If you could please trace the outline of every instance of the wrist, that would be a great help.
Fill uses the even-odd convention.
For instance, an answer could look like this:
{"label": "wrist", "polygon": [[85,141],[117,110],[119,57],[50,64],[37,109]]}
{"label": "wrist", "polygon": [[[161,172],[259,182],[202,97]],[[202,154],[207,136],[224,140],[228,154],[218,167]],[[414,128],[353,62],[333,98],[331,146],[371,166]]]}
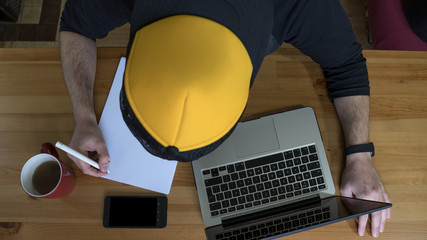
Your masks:
{"label": "wrist", "polygon": [[346,162],[347,164],[355,162],[362,163],[366,161],[372,162],[372,158],[370,152],[360,152],[358,153],[354,153],[346,156]]}
{"label": "wrist", "polygon": [[93,124],[97,125],[97,120],[94,111],[84,111],[86,112],[75,113],[74,116],[75,123],[76,127],[80,126],[95,125]]}

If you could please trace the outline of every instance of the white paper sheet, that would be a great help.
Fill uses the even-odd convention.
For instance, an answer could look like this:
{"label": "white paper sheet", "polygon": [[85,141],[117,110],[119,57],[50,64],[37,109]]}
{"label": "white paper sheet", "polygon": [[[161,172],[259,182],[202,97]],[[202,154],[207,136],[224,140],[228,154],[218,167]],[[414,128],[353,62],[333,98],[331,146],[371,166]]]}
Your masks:
{"label": "white paper sheet", "polygon": [[133,135],[128,128],[122,117],[119,102],[119,96],[122,85],[126,59],[121,58],[110,92],[100,119],[99,126],[104,136],[109,153],[111,162],[109,166],[110,173],[104,178],[124,183],[138,187],[165,194],[169,194],[177,164],[176,161],[165,160],[154,156],[147,152]]}

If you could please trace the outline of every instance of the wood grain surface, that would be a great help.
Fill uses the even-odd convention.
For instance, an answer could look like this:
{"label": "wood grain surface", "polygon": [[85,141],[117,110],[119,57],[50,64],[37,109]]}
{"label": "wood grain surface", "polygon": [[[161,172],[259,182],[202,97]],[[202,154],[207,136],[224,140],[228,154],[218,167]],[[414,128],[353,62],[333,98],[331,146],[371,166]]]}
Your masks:
{"label": "wood grain surface", "polygon": [[[58,49],[0,49],[0,239],[8,240],[93,239],[205,239],[204,230],[190,163],[179,163],[169,196],[168,226],[163,229],[107,229],[102,227],[103,200],[106,195],[158,195],[146,190],[103,179],[86,176],[61,151],[60,156],[65,163],[72,168],[77,178],[77,185],[70,196],[60,199],[34,199],[27,196],[20,186],[20,170],[27,159],[39,152],[39,147],[43,142],[70,141],[74,125],[71,105],[63,79]],[[393,203],[392,218],[387,222],[385,232],[380,235],[380,239],[427,239],[427,52],[367,51],[363,52],[367,60],[371,83],[371,138],[376,147],[375,164]],[[252,89],[244,119],[250,119],[262,115],[303,106],[312,106],[316,112],[338,194],[343,161],[343,136],[335,110],[328,98],[324,78],[318,65],[295,49],[282,48],[266,58]],[[98,53],[98,64],[94,94],[96,112],[99,117],[109,91],[120,56],[125,56],[126,48],[99,48]],[[356,220],[350,220],[290,236],[285,239],[360,239],[356,232]],[[364,239],[372,237],[368,233]]]}

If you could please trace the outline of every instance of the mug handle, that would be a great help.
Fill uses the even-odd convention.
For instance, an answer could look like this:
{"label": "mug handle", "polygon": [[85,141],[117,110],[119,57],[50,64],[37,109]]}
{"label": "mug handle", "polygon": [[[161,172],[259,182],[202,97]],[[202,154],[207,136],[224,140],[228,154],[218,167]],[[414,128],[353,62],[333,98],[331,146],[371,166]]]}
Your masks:
{"label": "mug handle", "polygon": [[58,159],[59,160],[60,160],[58,152],[57,153],[56,149],[52,143],[46,142],[47,143],[43,143],[40,148],[41,153],[46,153],[52,155]]}

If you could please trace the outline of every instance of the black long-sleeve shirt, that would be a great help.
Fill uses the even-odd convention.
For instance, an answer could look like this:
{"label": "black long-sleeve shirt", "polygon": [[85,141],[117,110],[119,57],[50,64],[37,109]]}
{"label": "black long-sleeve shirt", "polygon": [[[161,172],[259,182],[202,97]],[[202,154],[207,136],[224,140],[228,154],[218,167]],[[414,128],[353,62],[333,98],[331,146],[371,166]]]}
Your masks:
{"label": "black long-sleeve shirt", "polygon": [[370,94],[369,82],[365,59],[362,54],[361,46],[357,42],[352,30],[351,24],[338,0],[319,1],[314,0],[183,0],[80,0],[68,0],[62,13],[60,31],[70,31],[79,33],[89,38],[96,39],[105,37],[112,30],[130,21],[131,27],[129,46],[131,46],[136,31],[145,26],[155,21],[172,15],[187,14],[205,17],[220,23],[228,28],[236,34],[245,46],[251,59],[253,66],[252,82],[254,80],[265,56],[278,49],[284,41],[291,44],[320,64],[326,79],[328,92],[331,99],[339,97]]}

